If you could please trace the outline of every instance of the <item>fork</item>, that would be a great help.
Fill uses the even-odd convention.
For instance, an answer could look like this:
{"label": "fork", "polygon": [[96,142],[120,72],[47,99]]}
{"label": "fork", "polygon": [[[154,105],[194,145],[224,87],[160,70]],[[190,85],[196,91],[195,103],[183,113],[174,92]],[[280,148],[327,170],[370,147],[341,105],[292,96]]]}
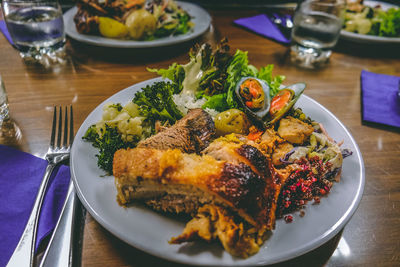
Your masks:
{"label": "fork", "polygon": [[[42,204],[48,183],[52,173],[56,166],[69,158],[71,145],[73,138],[73,114],[72,106],[70,106],[70,120],[68,125],[68,116],[67,107],[65,107],[65,115],[63,137],[63,143],[61,144],[62,123],[63,125],[62,116],[62,108],[59,106],[58,122],[57,119],[57,107],[54,108],[52,127],[50,145],[45,157],[48,163],[47,167],[38,191],[31,213],[23,233],[16,248],[13,253],[6,267],[20,267],[33,266],[38,221]],[[56,140],[56,131],[57,133],[57,143]],[[69,139],[68,136],[68,131],[69,133]]]}
{"label": "fork", "polygon": [[269,15],[269,16],[273,23],[278,26],[279,29],[289,41],[291,38],[291,31],[294,25],[293,24],[292,17],[288,14],[279,15],[278,13],[273,13]]}

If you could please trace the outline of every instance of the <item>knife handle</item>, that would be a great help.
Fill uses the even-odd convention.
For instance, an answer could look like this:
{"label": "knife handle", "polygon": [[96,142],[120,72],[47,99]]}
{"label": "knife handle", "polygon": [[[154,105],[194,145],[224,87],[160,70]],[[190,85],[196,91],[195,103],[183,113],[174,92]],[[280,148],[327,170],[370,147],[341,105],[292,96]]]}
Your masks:
{"label": "knife handle", "polygon": [[[75,247],[75,244],[80,246],[82,233],[81,231],[77,232],[79,220],[83,214],[78,211],[82,211],[82,207],[75,193],[72,180],[69,185],[66,201],[65,202],[62,211],[41,262],[39,267],[67,267],[80,265],[80,253]],[[77,262],[79,257],[79,264]],[[76,254],[79,254],[78,258]]]}

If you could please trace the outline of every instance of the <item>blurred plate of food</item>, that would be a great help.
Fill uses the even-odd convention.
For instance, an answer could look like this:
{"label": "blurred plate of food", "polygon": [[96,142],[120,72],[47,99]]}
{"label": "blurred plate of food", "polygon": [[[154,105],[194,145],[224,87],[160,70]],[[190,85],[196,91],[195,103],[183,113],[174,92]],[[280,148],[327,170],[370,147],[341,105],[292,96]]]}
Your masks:
{"label": "blurred plate of food", "polygon": [[366,1],[358,0],[356,1],[347,1],[347,6],[346,6],[344,27],[341,33],[341,37],[346,40],[362,43],[367,43],[376,44],[380,43],[384,44],[395,43],[400,43],[400,9],[398,5],[380,1]]}
{"label": "blurred plate of food", "polygon": [[207,31],[211,22],[211,17],[204,9],[194,4],[174,1],[154,0],[150,1],[136,0],[125,1],[117,0],[112,1],[88,0],[80,0],[76,6],[67,11],[64,15],[65,30],[68,36],[75,40],[89,44],[98,46],[122,48],[145,48],[171,45],[191,40],[199,36]]}

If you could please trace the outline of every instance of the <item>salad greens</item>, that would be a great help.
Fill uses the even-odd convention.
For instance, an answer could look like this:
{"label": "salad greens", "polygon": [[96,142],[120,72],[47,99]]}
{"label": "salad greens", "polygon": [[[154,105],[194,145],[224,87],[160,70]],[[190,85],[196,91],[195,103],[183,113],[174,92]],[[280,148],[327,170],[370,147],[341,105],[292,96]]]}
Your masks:
{"label": "salad greens", "polygon": [[223,40],[214,51],[209,44],[195,46],[189,53],[190,62],[185,65],[174,63],[166,69],[148,69],[148,71],[156,73],[169,80],[154,83],[147,86],[135,94],[133,100],[124,106],[120,104],[108,104],[103,109],[103,119],[88,129],[83,139],[92,143],[94,147],[99,148],[98,161],[98,166],[109,174],[112,174],[113,155],[118,149],[135,147],[139,141],[156,132],[155,126],[156,122],[173,124],[184,116],[174,101],[174,95],[190,94],[194,98],[198,100],[203,99],[202,108],[206,108],[220,112],[233,108],[240,108],[234,92],[236,85],[242,77],[251,76],[263,80],[269,85],[271,97],[275,95],[285,77],[280,75],[272,77],[273,65],[268,65],[259,69],[249,64],[247,52],[238,50],[232,55],[226,40]]}
{"label": "salad greens", "polygon": [[355,32],[360,34],[364,34],[380,36],[385,37],[400,37],[400,8],[390,8],[386,11],[381,9],[379,6],[374,8],[360,4],[361,3],[356,3],[348,6],[346,11],[345,16],[344,30],[351,32]]}
{"label": "salad greens", "polygon": [[194,24],[191,20],[191,16],[184,10],[174,1],[158,0],[153,0],[148,2],[145,8],[154,16],[157,22],[157,26],[155,31],[151,36],[147,36],[146,40],[151,40],[168,36],[172,36],[184,34],[190,31],[194,26]]}
{"label": "salad greens", "polygon": [[372,19],[372,25],[371,30],[369,34],[381,36],[394,37],[400,37],[400,8],[391,8],[386,11],[387,12],[380,10],[378,11],[376,17]]}
{"label": "salad greens", "polygon": [[267,65],[259,70],[248,62],[247,52],[238,50],[232,56],[229,52],[230,48],[224,39],[214,52],[209,44],[205,44],[202,46],[197,46],[189,52],[190,62],[185,65],[173,64],[167,69],[148,69],[149,71],[154,72],[169,80],[185,93],[194,92],[196,98],[206,98],[207,100],[203,107],[217,110],[218,111],[223,111],[230,108],[240,108],[234,92],[236,85],[242,77],[250,76],[258,78],[265,81],[270,87],[271,98],[276,94],[285,77],[281,75],[276,76],[272,76],[273,65]]}
{"label": "salad greens", "polygon": [[187,13],[183,12],[179,12],[172,16],[172,20],[165,23],[158,27],[151,38],[147,39],[150,40],[167,36],[171,36],[184,34],[188,32],[193,28],[193,24],[194,23],[190,22],[191,18]]}

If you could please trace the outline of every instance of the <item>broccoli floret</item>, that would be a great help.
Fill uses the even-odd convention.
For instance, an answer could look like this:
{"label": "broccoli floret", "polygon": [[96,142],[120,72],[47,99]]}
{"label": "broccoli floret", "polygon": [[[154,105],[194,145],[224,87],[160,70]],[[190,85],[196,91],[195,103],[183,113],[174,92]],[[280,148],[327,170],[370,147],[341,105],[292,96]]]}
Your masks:
{"label": "broccoli floret", "polygon": [[157,120],[164,122],[169,121],[170,124],[174,124],[175,122],[183,117],[183,115],[178,109],[172,98],[172,95],[178,93],[179,89],[177,85],[162,81],[163,82],[157,82],[151,85],[146,86],[143,90],[136,93],[133,102],[139,106],[139,111],[141,116],[145,117],[147,122],[150,122],[153,126]]}
{"label": "broccoli floret", "polygon": [[117,109],[118,112],[120,112],[123,108],[121,104],[119,103],[114,104],[110,105],[110,107]]}
{"label": "broccoli floret", "polygon": [[117,127],[111,127],[106,124],[105,126],[105,130],[101,129],[102,133],[101,137],[97,132],[94,124],[88,129],[83,137],[84,140],[91,142],[93,146],[99,149],[99,154],[95,155],[98,159],[97,163],[99,167],[107,172],[107,174],[112,175],[113,171],[113,158],[116,151],[120,149],[131,148],[135,147],[138,141],[139,141],[139,137],[133,135],[133,140],[130,142],[122,140],[122,135],[118,131]]}

